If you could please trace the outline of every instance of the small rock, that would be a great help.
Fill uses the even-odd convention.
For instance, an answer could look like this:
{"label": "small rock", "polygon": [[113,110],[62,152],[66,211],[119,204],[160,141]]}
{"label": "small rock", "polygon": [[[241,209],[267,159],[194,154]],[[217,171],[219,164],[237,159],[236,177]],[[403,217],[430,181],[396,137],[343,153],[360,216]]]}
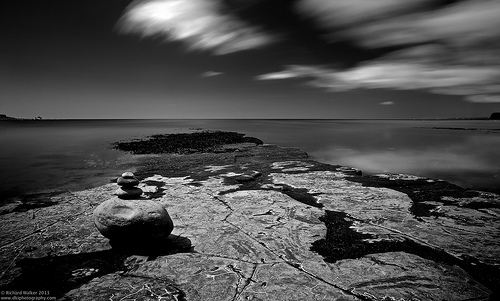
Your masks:
{"label": "small rock", "polygon": [[238,175],[232,178],[236,181],[240,183],[252,181],[261,176],[262,176],[262,173],[257,171],[253,171],[252,173],[249,173]]}
{"label": "small rock", "polygon": [[114,196],[115,195],[122,199],[130,199],[137,198],[141,196],[143,192],[142,189],[135,187],[120,187],[114,192]]}
{"label": "small rock", "polygon": [[80,269],[74,270],[71,275],[74,277],[87,277],[98,272],[99,270],[100,269],[88,268],[82,268]]}
{"label": "small rock", "polygon": [[134,174],[131,172],[125,172],[120,176],[126,179],[130,179],[135,178]]}
{"label": "small rock", "polygon": [[258,171],[254,171],[251,176],[254,178],[258,178],[258,177],[262,176],[262,173]]}
{"label": "small rock", "polygon": [[134,187],[138,185],[139,184],[139,180],[138,179],[134,177],[130,178],[119,177],[117,180],[117,184],[120,186],[125,187]]}
{"label": "small rock", "polygon": [[167,237],[172,231],[174,227],[171,219],[168,213],[159,202],[148,200],[125,200],[114,198],[101,203],[94,211],[94,224],[102,235],[113,241],[118,242],[122,245],[133,247],[136,243],[153,244]]}
{"label": "small rock", "polygon": [[240,175],[235,177],[234,176],[234,180],[236,180],[236,181],[241,183],[242,182],[247,182],[255,180],[255,178],[249,175]]}

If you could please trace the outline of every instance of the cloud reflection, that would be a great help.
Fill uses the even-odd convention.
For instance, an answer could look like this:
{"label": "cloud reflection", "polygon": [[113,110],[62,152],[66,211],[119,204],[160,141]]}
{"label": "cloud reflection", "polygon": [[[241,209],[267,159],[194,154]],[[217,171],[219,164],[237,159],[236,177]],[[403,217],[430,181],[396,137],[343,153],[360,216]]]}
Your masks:
{"label": "cloud reflection", "polygon": [[[310,153],[312,157],[320,161],[359,168],[369,173],[404,173],[439,178],[454,182],[465,187],[497,187],[500,180],[500,171],[497,167],[495,151],[500,145],[500,137],[488,135],[486,136],[472,136],[449,145],[433,144],[427,145],[423,142],[410,148],[387,148],[377,147],[365,149],[348,144],[342,145],[336,144],[327,149],[314,151]],[[488,178],[477,176],[484,173],[496,174],[496,177]],[[459,177],[458,174],[469,174],[470,178]]]}

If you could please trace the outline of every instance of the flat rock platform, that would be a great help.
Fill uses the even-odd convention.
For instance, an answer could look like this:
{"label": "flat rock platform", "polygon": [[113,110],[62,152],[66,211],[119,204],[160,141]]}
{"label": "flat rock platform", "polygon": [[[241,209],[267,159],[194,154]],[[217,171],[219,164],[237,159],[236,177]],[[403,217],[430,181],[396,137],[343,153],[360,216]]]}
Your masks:
{"label": "flat rock platform", "polygon": [[94,228],[92,215],[94,208],[112,196],[118,185],[110,183],[93,189],[56,195],[42,207],[3,206],[0,210],[0,281],[1,291],[47,291],[49,296],[64,300],[343,300],[394,301],[419,300],[498,300],[500,279],[500,196],[490,193],[467,190],[443,181],[399,174],[365,175],[353,168],[330,165],[312,160],[300,149],[250,143],[227,145],[224,152],[209,153],[138,155],[140,168],[134,171],[140,180],[139,188],[144,191],[143,198],[159,202],[169,212],[175,227],[169,238],[148,249],[137,246],[113,246]]}

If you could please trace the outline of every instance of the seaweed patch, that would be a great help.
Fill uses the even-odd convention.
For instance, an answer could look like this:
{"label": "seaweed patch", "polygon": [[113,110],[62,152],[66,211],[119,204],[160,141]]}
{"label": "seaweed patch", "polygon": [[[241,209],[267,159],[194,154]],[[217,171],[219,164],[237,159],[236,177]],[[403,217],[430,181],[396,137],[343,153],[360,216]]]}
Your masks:
{"label": "seaweed patch", "polygon": [[259,145],[264,143],[260,139],[249,137],[245,137],[245,134],[235,132],[213,131],[200,131],[202,132],[170,134],[157,134],[149,136],[147,139],[141,139],[130,141],[122,141],[112,144],[112,148],[136,154],[155,154],[172,153],[181,154],[204,153],[234,152],[237,148],[222,148],[222,146],[227,144],[248,143],[253,143]]}
{"label": "seaweed patch", "polygon": [[416,255],[436,262],[440,262],[449,265],[456,265],[462,268],[478,281],[490,289],[496,294],[500,294],[497,283],[500,283],[500,268],[482,263],[470,256],[455,257],[442,250],[423,245],[409,239],[397,240],[389,240],[367,241],[377,236],[364,233],[360,233],[351,228],[353,221],[346,213],[326,210],[324,216],[319,219],[325,223],[327,230],[326,237],[318,240],[312,243],[311,250],[323,256],[325,261],[332,263],[344,259],[356,259],[371,254],[391,252],[404,252]]}
{"label": "seaweed patch", "polygon": [[33,258],[26,258],[16,262],[16,265],[22,268],[22,275],[1,289],[2,290],[40,290],[49,291],[54,296],[58,298],[68,291],[88,282],[92,279],[98,277],[124,269],[123,264],[126,256],[110,250],[95,252],[80,254],[73,254],[55,257]]}

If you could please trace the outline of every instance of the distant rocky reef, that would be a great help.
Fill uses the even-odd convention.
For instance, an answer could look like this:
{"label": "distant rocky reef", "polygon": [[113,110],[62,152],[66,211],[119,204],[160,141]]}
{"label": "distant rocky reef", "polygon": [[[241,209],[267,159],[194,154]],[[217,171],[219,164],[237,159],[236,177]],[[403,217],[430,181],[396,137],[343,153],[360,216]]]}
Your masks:
{"label": "distant rocky reef", "polygon": [[0,121],[5,121],[3,120],[10,121],[14,121],[19,119],[12,117],[11,117],[4,114],[0,114]]}
{"label": "distant rocky reef", "polygon": [[158,134],[150,136],[145,139],[137,139],[133,141],[121,141],[113,144],[113,148],[135,154],[152,154],[175,153],[179,154],[202,153],[217,153],[232,152],[237,149],[233,145],[245,143],[252,146],[264,144],[261,140],[253,137],[244,137],[246,135],[234,132],[214,131],[200,131],[202,132],[171,134]]}
{"label": "distant rocky reef", "polygon": [[5,114],[0,114],[0,121],[26,121],[39,120],[43,120],[42,117],[39,116],[34,118],[19,118],[8,116]]}

